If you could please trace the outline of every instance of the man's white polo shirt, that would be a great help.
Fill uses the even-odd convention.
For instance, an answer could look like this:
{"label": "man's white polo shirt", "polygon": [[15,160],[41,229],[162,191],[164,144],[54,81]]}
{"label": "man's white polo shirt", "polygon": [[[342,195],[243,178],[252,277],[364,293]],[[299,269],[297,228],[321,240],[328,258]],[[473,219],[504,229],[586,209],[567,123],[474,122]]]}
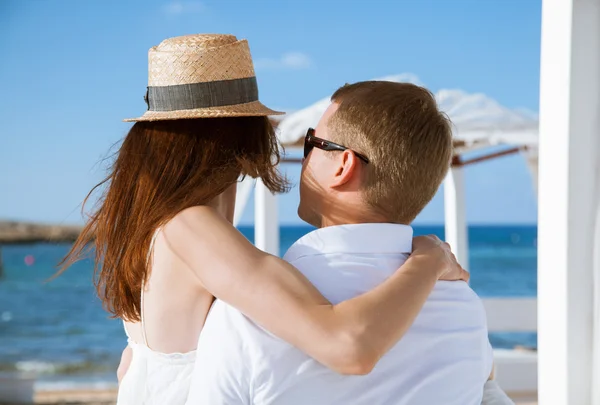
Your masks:
{"label": "man's white polo shirt", "polygon": [[[232,307],[220,301],[215,302],[199,339],[196,364],[188,404],[205,404],[358,405],[481,405],[484,385],[492,368],[492,351],[488,340],[485,313],[480,300],[465,282],[440,282],[435,287],[415,322],[400,342],[385,355],[370,374],[365,376],[342,376],[328,369],[302,352],[261,328]],[[404,263],[412,248],[412,227],[393,224],[358,224],[327,227],[309,233],[294,244],[284,258],[297,268],[333,303],[349,299],[376,287],[392,274]]]}

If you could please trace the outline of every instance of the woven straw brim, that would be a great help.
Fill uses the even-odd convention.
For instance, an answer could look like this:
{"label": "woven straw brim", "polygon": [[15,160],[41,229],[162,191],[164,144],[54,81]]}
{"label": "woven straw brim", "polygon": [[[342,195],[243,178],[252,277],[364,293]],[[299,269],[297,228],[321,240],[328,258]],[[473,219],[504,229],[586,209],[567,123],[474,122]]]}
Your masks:
{"label": "woven straw brim", "polygon": [[152,121],[171,120],[185,119],[204,118],[233,117],[254,116],[262,116],[281,115],[286,113],[270,109],[257,100],[253,102],[227,106],[211,107],[198,109],[169,111],[147,111],[143,116],[136,118],[125,119],[124,122]]}

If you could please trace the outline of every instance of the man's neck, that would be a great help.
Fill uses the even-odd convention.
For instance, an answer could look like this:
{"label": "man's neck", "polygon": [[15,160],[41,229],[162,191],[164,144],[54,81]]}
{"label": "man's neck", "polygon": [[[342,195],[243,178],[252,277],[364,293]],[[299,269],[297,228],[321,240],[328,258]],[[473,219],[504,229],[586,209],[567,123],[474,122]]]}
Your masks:
{"label": "man's neck", "polygon": [[321,216],[321,222],[319,227],[322,228],[330,226],[353,224],[370,223],[387,223],[391,221],[379,214],[365,210],[353,209],[355,210],[331,210]]}

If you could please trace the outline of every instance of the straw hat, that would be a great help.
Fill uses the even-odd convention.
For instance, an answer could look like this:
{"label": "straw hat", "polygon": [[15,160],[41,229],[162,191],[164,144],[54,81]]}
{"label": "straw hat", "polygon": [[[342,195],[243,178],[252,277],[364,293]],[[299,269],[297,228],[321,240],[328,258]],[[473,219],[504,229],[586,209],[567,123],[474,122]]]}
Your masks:
{"label": "straw hat", "polygon": [[197,118],[280,115],[284,113],[271,110],[259,102],[256,79],[248,42],[244,40],[238,40],[234,35],[204,34],[197,34],[166,39],[158,45],[149,49],[149,75],[147,92],[144,98],[148,106],[148,111],[138,118],[125,119],[126,122],[168,120]]}

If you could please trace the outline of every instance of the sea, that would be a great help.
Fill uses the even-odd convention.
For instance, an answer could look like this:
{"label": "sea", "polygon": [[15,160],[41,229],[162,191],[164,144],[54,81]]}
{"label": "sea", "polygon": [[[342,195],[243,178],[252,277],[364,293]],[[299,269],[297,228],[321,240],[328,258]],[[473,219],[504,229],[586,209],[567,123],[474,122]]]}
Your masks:
{"label": "sea", "polygon": [[[101,387],[114,385],[116,380],[115,372],[126,340],[121,321],[110,318],[103,309],[92,285],[92,263],[88,261],[79,262],[55,279],[47,281],[56,272],[56,265],[69,249],[69,244],[34,244],[1,247],[5,274],[0,280],[0,373],[20,373],[37,376],[39,389],[67,389],[77,385]],[[537,297],[537,226],[470,226],[469,232],[471,287],[482,297]],[[493,346],[497,348],[512,348],[516,346],[537,348],[537,333],[494,333],[489,336]],[[305,226],[282,226],[280,233],[282,255],[296,240],[313,229]],[[443,226],[414,226],[415,234],[435,234],[442,238],[444,233]],[[252,242],[253,227],[239,227],[240,231]]]}

